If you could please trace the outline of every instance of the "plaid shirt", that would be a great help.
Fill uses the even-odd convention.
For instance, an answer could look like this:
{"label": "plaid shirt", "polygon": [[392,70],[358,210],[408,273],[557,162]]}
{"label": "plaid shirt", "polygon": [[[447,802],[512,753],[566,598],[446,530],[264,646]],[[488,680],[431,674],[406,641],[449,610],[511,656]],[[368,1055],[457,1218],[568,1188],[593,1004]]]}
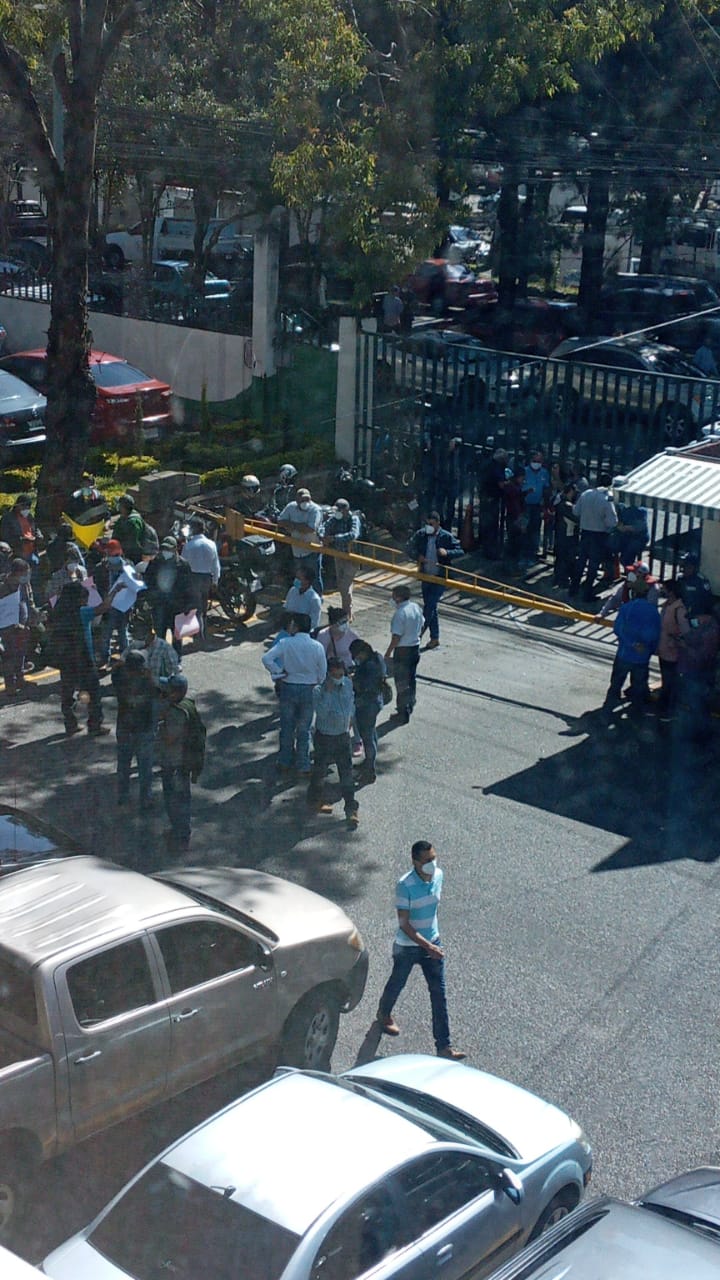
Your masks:
{"label": "plaid shirt", "polygon": [[154,683],[158,688],[160,677],[168,677],[179,672],[179,659],[173,647],[163,639],[156,637],[152,644],[143,650],[146,658],[147,667],[151,674]]}

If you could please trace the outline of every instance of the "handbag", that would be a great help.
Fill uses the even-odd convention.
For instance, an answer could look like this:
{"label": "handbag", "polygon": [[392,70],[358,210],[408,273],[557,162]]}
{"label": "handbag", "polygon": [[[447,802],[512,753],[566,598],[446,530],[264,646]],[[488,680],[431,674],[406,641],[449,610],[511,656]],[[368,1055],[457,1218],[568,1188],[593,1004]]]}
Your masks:
{"label": "handbag", "polygon": [[180,613],[175,616],[174,623],[173,634],[178,641],[199,634],[200,630],[200,621],[198,617],[196,608],[192,608],[185,613]]}

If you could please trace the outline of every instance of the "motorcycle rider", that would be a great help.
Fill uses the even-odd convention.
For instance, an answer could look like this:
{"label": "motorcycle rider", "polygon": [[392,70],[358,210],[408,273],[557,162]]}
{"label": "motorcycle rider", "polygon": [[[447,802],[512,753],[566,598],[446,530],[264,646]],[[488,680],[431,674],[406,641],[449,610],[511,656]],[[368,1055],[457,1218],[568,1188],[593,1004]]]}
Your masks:
{"label": "motorcycle rider", "polygon": [[261,497],[260,493],[261,487],[258,477],[252,474],[248,474],[242,477],[240,488],[240,494],[238,502],[238,509],[245,518],[252,519],[261,507]]}

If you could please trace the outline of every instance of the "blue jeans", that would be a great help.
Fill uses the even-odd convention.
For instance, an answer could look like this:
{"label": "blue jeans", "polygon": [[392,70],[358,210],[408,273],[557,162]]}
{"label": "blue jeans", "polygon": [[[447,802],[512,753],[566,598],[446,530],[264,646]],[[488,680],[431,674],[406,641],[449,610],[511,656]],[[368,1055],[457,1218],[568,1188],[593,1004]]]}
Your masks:
{"label": "blue jeans", "polygon": [[425,626],[429,631],[431,639],[439,639],[438,604],[444,592],[444,587],[434,583],[421,582]]}
{"label": "blue jeans", "polygon": [[606,558],[608,553],[608,536],[606,532],[596,531],[583,531],[580,536],[578,557],[575,566],[570,588],[572,593],[577,593],[583,573],[586,569],[586,575],[584,585],[584,591],[587,598],[592,598],[594,583],[599,568]]}
{"label": "blue jeans", "polygon": [[139,802],[141,806],[149,801],[151,791],[155,736],[153,731],[133,732],[125,732],[121,730],[117,736],[117,760],[118,802],[126,802],[129,792],[131,763],[134,755],[137,761],[139,788]]}
{"label": "blue jeans", "polygon": [[280,681],[278,686],[279,690],[280,716],[279,751],[278,763],[281,767],[290,768],[294,765],[302,772],[310,772],[310,734],[313,715],[313,686],[308,684],[289,684],[285,681]]}
{"label": "blue jeans", "polygon": [[542,506],[538,503],[529,503],[526,499],[525,512],[528,521],[525,540],[525,551],[528,559],[533,560],[537,559],[540,532],[542,520]]}
{"label": "blue jeans", "polygon": [[164,803],[173,838],[181,845],[188,845],[191,833],[191,786],[190,771],[179,767],[163,766],[161,773]]}
{"label": "blue jeans", "polygon": [[369,703],[357,702],[355,710],[355,724],[363,746],[365,755],[364,765],[367,770],[374,771],[376,762],[378,742],[376,727],[376,722],[379,709],[377,699]]}
{"label": "blue jeans", "polygon": [[395,944],[393,948],[393,969],[380,999],[377,1014],[382,1020],[391,1014],[395,1004],[406,984],[413,968],[416,964],[420,966],[428,988],[431,1004],[433,1037],[438,1052],[448,1047],[450,1042],[444,971],[444,958],[433,958],[420,946]]}
{"label": "blue jeans", "polygon": [[113,631],[117,630],[119,652],[123,653],[128,646],[127,624],[128,614],[124,613],[113,607],[107,612],[102,635],[102,646],[101,661],[102,665],[107,665],[110,658],[111,643]]}

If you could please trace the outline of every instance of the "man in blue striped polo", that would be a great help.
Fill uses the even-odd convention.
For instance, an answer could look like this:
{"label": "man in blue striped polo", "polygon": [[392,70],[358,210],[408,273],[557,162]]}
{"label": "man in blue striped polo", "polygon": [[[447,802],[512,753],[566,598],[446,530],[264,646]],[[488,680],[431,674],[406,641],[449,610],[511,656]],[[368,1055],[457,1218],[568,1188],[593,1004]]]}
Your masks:
{"label": "man in blue striped polo", "polygon": [[399,1028],[392,1016],[393,1007],[405,986],[414,966],[420,965],[430,994],[433,1035],[438,1056],[460,1061],[467,1055],[451,1046],[444,974],[444,953],[441,947],[438,926],[438,910],[443,884],[443,873],[437,866],[435,849],[430,842],[422,840],[414,843],[411,851],[412,869],[398,881],[396,889],[396,906],[399,924],[393,947],[393,969],[379,1002],[377,1020],[385,1034],[399,1036]]}

